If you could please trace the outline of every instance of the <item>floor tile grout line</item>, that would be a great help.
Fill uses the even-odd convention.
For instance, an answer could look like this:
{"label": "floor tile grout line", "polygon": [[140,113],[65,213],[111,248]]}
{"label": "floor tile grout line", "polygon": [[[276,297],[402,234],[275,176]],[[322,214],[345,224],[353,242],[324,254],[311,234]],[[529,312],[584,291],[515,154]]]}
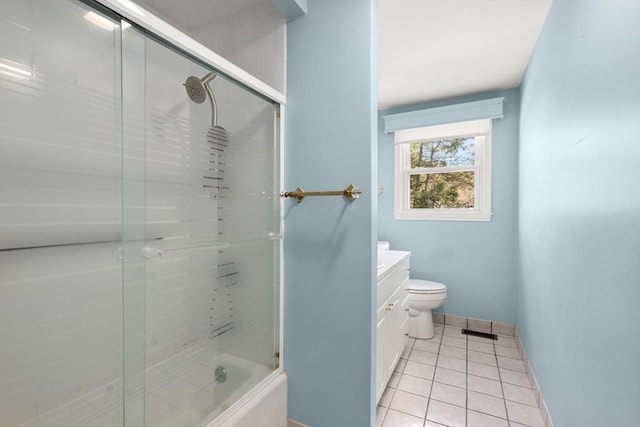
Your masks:
{"label": "floor tile grout line", "polygon": [[526,370],[524,371],[522,371],[518,370],[505,367],[501,367],[499,366],[498,365],[499,369],[502,369],[514,372],[518,372],[526,374]]}
{"label": "floor tile grout line", "polygon": [[[423,424],[426,424],[428,411],[431,401],[431,395],[433,391],[433,386],[435,382],[435,375],[437,367],[437,362],[440,355],[440,351],[442,344],[442,339],[444,335],[444,330],[445,326],[443,323],[442,328],[442,330],[439,344],[438,345],[438,352],[436,355],[436,364],[434,368],[434,373],[431,382],[431,386],[429,390],[429,393],[427,403],[427,407],[425,411]],[[434,333],[435,335],[435,330]]]}
{"label": "floor tile grout line", "polygon": [[[406,390],[400,389],[396,387],[394,390],[403,392],[404,393],[411,394],[411,395],[420,397],[425,398],[429,398],[429,396],[426,396],[411,392]],[[422,379],[429,381],[428,379],[411,375],[407,374],[401,374],[404,375],[415,378]],[[435,381],[430,381],[433,382]],[[430,391],[429,394],[430,396]],[[395,397],[395,392],[394,395]]]}
{"label": "floor tile grout line", "polygon": [[[477,410],[472,410],[475,412],[486,415],[502,419],[509,423],[508,415],[506,407],[506,400],[504,397],[504,392],[502,388],[502,382],[500,379],[500,383],[503,403],[505,406],[505,418],[500,417],[494,414]],[[467,370],[466,377],[466,392],[465,417],[465,425],[468,426],[468,411],[471,410],[468,406],[468,398],[469,394],[468,381],[468,376],[470,375]],[[476,393],[481,394],[492,397],[497,397],[484,392],[479,391],[473,391]],[[497,357],[494,347],[494,357],[498,358]],[[481,378],[492,379],[488,378],[479,376],[477,376]],[[467,358],[467,368],[469,362]],[[467,355],[469,350],[467,349]],[[495,343],[491,343],[495,345]],[[499,375],[499,369],[498,372]]]}
{"label": "floor tile grout line", "polygon": [[466,357],[465,364],[466,368],[465,377],[465,426],[468,426],[468,411],[469,389],[468,385],[469,365],[469,360],[468,355],[469,357],[468,335],[464,335],[466,336],[466,344],[467,342],[466,351]]}
{"label": "floor tile grout line", "polygon": [[[417,418],[420,418],[414,414],[409,413],[398,409],[392,408],[387,408],[387,415],[389,410],[390,410],[404,414]],[[385,417],[386,419],[386,415],[385,413]]]}
{"label": "floor tile grout line", "polygon": [[496,363],[498,366],[498,374],[500,382],[500,386],[502,394],[504,408],[507,421],[508,424],[510,424],[510,419],[508,410],[506,402],[506,398],[504,390],[503,382],[502,381],[502,377],[498,363],[498,361],[497,357],[498,357],[497,353],[495,353],[495,342],[494,345],[494,351],[496,359]]}
{"label": "floor tile grout line", "polygon": [[[388,407],[386,408],[385,409],[384,414],[382,418],[382,419],[379,424],[380,426],[381,427],[384,425],[384,422],[388,413],[389,409]],[[378,425],[377,418],[377,410],[376,413],[376,426]]]}

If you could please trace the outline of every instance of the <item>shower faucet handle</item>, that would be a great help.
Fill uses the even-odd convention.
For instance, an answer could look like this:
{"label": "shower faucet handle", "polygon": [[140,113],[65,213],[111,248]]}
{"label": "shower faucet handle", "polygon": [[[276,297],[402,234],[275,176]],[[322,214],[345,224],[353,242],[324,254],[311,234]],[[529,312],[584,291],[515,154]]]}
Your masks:
{"label": "shower faucet handle", "polygon": [[147,259],[147,260],[152,258],[153,257],[162,257],[163,253],[163,251],[159,249],[153,248],[148,246],[144,246],[141,251],[141,254],[142,258]]}

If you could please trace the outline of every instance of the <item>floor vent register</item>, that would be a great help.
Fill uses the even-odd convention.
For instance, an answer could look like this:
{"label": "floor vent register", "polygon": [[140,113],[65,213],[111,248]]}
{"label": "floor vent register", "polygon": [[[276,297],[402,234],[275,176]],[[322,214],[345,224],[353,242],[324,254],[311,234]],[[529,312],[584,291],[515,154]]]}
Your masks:
{"label": "floor vent register", "polygon": [[463,334],[480,337],[495,340],[499,339],[498,338],[496,334],[487,333],[483,332],[475,331],[467,329],[462,329],[461,332]]}

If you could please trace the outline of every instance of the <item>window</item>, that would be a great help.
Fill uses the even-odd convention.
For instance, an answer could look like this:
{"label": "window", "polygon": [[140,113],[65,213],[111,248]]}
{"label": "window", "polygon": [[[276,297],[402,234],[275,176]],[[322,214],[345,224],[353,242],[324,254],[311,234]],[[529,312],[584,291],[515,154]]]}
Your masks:
{"label": "window", "polygon": [[415,219],[434,220],[489,221],[491,217],[491,120],[487,119],[418,128],[400,130],[395,132],[395,206],[394,215],[396,219],[411,220]]}

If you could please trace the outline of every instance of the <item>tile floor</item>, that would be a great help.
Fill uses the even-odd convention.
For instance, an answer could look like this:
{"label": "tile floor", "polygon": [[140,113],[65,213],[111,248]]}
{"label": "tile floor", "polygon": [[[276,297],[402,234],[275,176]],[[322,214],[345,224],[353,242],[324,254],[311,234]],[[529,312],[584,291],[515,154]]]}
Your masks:
{"label": "tile floor", "polygon": [[432,340],[410,339],[382,397],[377,408],[377,427],[433,427],[437,426],[464,427],[544,427],[544,422],[537,405],[538,397],[532,388],[513,336],[498,335],[498,340],[494,340],[461,334],[461,328],[435,324],[436,334]]}

